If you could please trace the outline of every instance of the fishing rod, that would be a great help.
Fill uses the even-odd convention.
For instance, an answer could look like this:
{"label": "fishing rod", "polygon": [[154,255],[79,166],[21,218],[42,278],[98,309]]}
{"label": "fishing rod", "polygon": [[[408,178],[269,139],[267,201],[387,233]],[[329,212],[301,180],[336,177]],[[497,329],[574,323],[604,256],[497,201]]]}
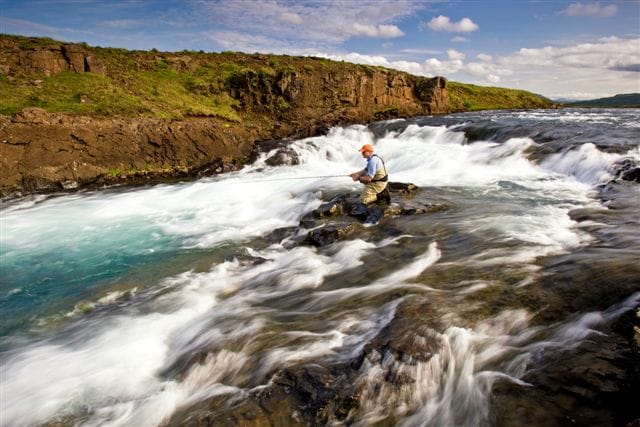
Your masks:
{"label": "fishing rod", "polygon": [[351,175],[324,175],[320,176],[307,176],[299,177],[277,178],[269,179],[253,180],[248,181],[250,182],[263,182],[286,181],[291,180],[308,179],[331,178],[344,177],[348,177]]}

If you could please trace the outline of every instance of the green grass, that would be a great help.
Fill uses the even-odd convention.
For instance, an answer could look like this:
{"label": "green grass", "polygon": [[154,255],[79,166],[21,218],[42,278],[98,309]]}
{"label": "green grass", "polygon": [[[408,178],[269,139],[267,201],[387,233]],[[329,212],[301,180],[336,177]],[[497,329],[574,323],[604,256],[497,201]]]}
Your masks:
{"label": "green grass", "polygon": [[546,108],[551,106],[552,102],[548,99],[536,94],[522,90],[493,87],[487,87],[448,81],[447,85],[450,101],[452,111],[471,111],[497,109],[541,108]]}
{"label": "green grass", "polygon": [[217,117],[236,122],[241,118],[234,108],[238,104],[229,94],[215,89],[209,89],[207,80],[199,81],[192,76],[161,68],[156,71],[142,71],[123,76],[119,83],[106,76],[90,73],[65,72],[49,77],[43,77],[39,83],[28,79],[9,81],[6,76],[0,74],[0,97],[4,100],[0,106],[0,114],[12,115],[27,107],[39,107],[51,112],[75,114],[91,114],[103,116],[143,116],[163,118],[181,118],[187,116],[202,116]]}

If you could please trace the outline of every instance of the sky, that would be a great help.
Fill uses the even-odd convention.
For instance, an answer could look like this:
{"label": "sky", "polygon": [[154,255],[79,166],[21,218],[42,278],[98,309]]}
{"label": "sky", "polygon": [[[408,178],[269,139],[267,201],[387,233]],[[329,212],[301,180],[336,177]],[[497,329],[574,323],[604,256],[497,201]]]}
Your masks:
{"label": "sky", "polygon": [[234,51],[316,56],[351,62],[383,66],[425,76],[443,76],[452,81],[527,90],[555,99],[588,99],[640,91],[640,0],[603,1],[521,0],[297,0],[0,0],[0,33],[30,36],[45,36],[67,42],[85,42],[93,46],[148,50],[154,48],[161,51],[202,50],[206,52]]}

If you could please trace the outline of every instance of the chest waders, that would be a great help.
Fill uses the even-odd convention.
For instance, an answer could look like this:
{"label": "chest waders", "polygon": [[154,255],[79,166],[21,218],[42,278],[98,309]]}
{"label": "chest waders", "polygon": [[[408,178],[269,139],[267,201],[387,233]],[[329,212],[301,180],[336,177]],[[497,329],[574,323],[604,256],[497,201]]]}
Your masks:
{"label": "chest waders", "polygon": [[361,203],[367,204],[378,201],[385,201],[388,203],[390,200],[390,196],[387,187],[388,176],[385,163],[380,157],[375,154],[371,156],[376,156],[382,161],[383,167],[376,171],[371,182],[366,184],[362,192],[361,199]]}

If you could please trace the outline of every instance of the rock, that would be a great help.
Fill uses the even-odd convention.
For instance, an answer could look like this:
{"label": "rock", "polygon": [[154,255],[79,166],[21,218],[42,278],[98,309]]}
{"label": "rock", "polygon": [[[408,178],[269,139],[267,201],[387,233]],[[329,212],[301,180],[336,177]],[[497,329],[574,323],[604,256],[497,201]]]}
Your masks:
{"label": "rock", "polygon": [[306,238],[306,234],[300,234],[301,228],[298,226],[293,226],[291,227],[285,227],[279,228],[274,230],[265,237],[266,242],[271,243],[282,243],[286,240],[291,240],[291,243],[299,243]]}
{"label": "rock", "polygon": [[414,184],[410,183],[389,182],[388,187],[391,193],[398,193],[406,195],[415,193],[419,187]]}
{"label": "rock", "polygon": [[349,215],[356,218],[363,220],[365,220],[369,215],[369,210],[368,206],[363,204],[364,203],[358,203],[351,207],[349,211]]}
{"label": "rock", "polygon": [[73,180],[67,180],[60,183],[63,189],[67,190],[74,189],[78,188],[79,185],[77,181]]}
{"label": "rock", "polygon": [[297,153],[293,150],[289,148],[281,148],[274,154],[266,159],[265,162],[268,166],[295,165],[299,164],[299,159]]}
{"label": "rock", "polygon": [[635,168],[628,170],[621,174],[621,179],[628,181],[632,181],[639,182],[640,184],[640,167],[635,167]]}
{"label": "rock", "polygon": [[312,214],[314,218],[321,218],[334,216],[343,213],[343,205],[345,198],[344,196],[340,196],[335,198],[329,202],[323,204],[313,211]]}
{"label": "rock", "polygon": [[355,224],[351,223],[341,223],[337,224],[330,224],[309,232],[306,240],[313,245],[317,247],[323,247],[333,243],[346,237],[356,230]]}
{"label": "rock", "polygon": [[364,221],[365,226],[366,225],[374,225],[378,223],[384,216],[384,210],[382,207],[378,206],[373,206],[368,209],[368,213]]}
{"label": "rock", "polygon": [[613,171],[614,179],[620,179],[628,181],[640,182],[640,162],[634,159],[630,158],[625,158],[616,162],[613,166]]}
{"label": "rock", "polygon": [[299,164],[299,159],[296,152],[290,148],[290,144],[294,141],[290,139],[280,139],[278,140],[259,141],[255,143],[249,156],[249,162],[254,163],[261,155],[269,153],[273,151],[274,153],[265,160],[265,164],[270,166],[289,165]]}

